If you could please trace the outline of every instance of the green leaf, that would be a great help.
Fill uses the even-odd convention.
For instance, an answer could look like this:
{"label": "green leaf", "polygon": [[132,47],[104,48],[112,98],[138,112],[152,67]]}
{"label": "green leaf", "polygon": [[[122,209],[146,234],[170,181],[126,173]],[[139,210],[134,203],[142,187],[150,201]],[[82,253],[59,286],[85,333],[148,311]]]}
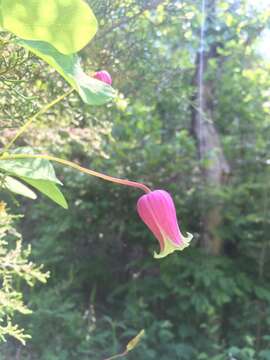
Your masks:
{"label": "green leaf", "polygon": [[268,301],[269,303],[270,301],[270,291],[268,289],[258,286],[256,287],[255,288],[255,292],[259,299]]}
{"label": "green leaf", "polygon": [[25,185],[19,181],[9,176],[5,176],[3,186],[7,189],[14,193],[33,199],[36,199],[37,197],[35,193]]}
{"label": "green leaf", "polygon": [[115,97],[116,93],[112,87],[105,83],[85,74],[80,64],[79,56],[75,55],[64,55],[60,53],[52,46],[46,42],[36,41],[30,41],[21,39],[16,41],[20,45],[25,47],[57,70],[63,77],[79,94],[84,102],[91,105],[101,105],[111,100]]}
{"label": "green leaf", "polygon": [[94,14],[85,1],[81,0],[48,0],[44,1],[30,0],[2,0],[2,7],[3,27],[18,36],[25,39],[32,40],[38,40],[45,41],[53,45],[56,49],[64,54],[69,54],[77,52],[85,46],[94,36],[97,30],[97,21]]}
{"label": "green leaf", "polygon": [[[46,180],[62,185],[62,184],[56,177],[54,169],[52,165],[48,160],[44,159],[30,159],[24,158],[26,159],[4,160],[0,160],[0,169],[3,170],[9,174],[14,175],[18,177],[26,177],[31,179],[42,180]],[[34,152],[30,149],[26,148],[20,148],[12,152],[15,154],[30,154]]]}
{"label": "green leaf", "polygon": [[[0,169],[1,169],[10,174],[14,175],[25,182],[37,189],[51,199],[64,208],[67,209],[68,205],[62,193],[56,185],[57,184],[63,185],[57,178],[55,174],[54,169],[50,162],[45,159],[30,159],[24,158],[26,159],[6,160],[0,160]],[[33,149],[25,147],[15,149],[12,154],[32,154],[34,153]]]}
{"label": "green leaf", "polygon": [[66,209],[68,208],[68,205],[64,196],[60,190],[56,185],[56,184],[50,181],[46,180],[40,180],[32,179],[25,177],[20,177],[20,179],[21,179],[30,185],[37,189],[42,193],[55,202],[59,205]]}

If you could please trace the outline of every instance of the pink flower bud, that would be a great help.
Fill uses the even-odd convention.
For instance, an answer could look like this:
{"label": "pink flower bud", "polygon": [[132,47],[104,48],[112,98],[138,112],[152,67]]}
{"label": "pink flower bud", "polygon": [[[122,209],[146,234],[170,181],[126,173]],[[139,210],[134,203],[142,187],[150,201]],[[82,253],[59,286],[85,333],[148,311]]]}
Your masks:
{"label": "pink flower bud", "polygon": [[112,79],[110,75],[107,71],[103,70],[101,71],[99,71],[94,74],[94,78],[106,83],[110,85],[112,84]]}
{"label": "pink flower bud", "polygon": [[178,225],[174,203],[172,198],[169,193],[163,190],[154,190],[140,197],[137,203],[137,210],[140,216],[143,221],[153,233],[160,243],[160,254],[154,253],[154,258],[162,258],[177,250],[182,250],[189,245],[192,238],[192,234],[187,233],[188,237],[184,237],[181,233]]}

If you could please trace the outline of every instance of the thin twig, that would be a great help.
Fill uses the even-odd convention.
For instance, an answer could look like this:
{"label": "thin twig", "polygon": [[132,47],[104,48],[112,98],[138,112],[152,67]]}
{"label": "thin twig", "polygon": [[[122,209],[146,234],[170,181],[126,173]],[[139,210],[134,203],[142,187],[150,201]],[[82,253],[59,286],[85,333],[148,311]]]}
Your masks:
{"label": "thin twig", "polygon": [[25,124],[21,127],[17,133],[13,138],[4,148],[1,152],[1,153],[5,153],[12,145],[27,129],[37,117],[46,112],[52,107],[73,92],[74,89],[70,89],[69,91],[63,94],[45,106],[41,109],[35,114],[27,120]]}
{"label": "thin twig", "polygon": [[123,352],[123,353],[115,355],[105,359],[103,360],[111,360],[126,356],[128,353],[127,349],[126,351]]}
{"label": "thin twig", "polygon": [[122,185],[127,186],[138,188],[142,190],[146,193],[152,192],[150,191],[152,190],[142,183],[131,181],[127,179],[122,179],[114,177],[85,168],[73,162],[63,159],[48,155],[36,154],[9,154],[5,153],[0,157],[0,161],[5,160],[28,159],[43,159],[56,162],[66,166],[70,167],[88,175],[97,177],[102,179],[108,181]]}
{"label": "thin twig", "polygon": [[154,9],[159,5],[165,2],[165,0],[154,0],[149,4],[142,7],[137,13],[130,17],[126,17],[122,20],[114,24],[110,27],[105,30],[100,36],[97,36],[97,40],[99,40],[105,36],[109,33],[110,33],[115,29],[138,17],[144,13],[142,12],[144,12],[148,10]]}

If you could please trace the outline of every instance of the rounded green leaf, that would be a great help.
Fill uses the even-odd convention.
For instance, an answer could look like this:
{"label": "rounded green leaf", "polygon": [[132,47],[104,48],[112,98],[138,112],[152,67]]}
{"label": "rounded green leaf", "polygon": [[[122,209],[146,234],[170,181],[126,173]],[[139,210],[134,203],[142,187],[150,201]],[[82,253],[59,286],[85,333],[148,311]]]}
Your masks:
{"label": "rounded green leaf", "polygon": [[97,21],[94,14],[85,1],[81,0],[48,0],[44,1],[30,0],[2,0],[2,9],[3,27],[13,33],[22,38],[30,40],[39,40],[47,42],[54,46],[60,52],[64,54],[75,53],[84,47],[93,37],[97,30]]}

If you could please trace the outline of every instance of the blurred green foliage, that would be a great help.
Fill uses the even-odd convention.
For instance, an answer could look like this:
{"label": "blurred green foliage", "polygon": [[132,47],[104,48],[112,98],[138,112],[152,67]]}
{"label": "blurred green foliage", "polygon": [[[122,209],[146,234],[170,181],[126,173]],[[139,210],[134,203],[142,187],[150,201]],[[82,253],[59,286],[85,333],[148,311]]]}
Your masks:
{"label": "blurred green foliage", "polygon": [[[183,231],[187,230],[195,235],[192,245],[181,254],[174,254],[161,261],[154,260],[152,255],[158,244],[137,217],[135,207],[140,193],[90,178],[69,169],[57,168],[58,177],[65,183],[64,193],[70,205],[68,212],[43,199],[34,206],[28,202],[23,203],[27,216],[20,227],[26,239],[31,239],[34,261],[44,263],[51,274],[48,284],[26,293],[33,315],[18,320],[32,335],[25,348],[12,341],[1,348],[0,360],[14,359],[14,354],[23,360],[100,360],[124,350],[126,343],[142,329],[146,332],[141,344],[128,355],[128,359],[191,360],[270,360],[270,303],[269,198],[270,184],[269,153],[270,149],[269,64],[255,51],[259,35],[269,24],[267,12],[250,7],[246,1],[219,1],[206,40],[206,46],[216,42],[219,56],[211,62],[206,75],[214,81],[215,99],[214,120],[232,170],[228,185],[218,192],[202,183],[195,145],[190,129],[193,88],[192,81],[195,69],[194,59],[199,47],[200,13],[201,2],[193,1],[93,0],[89,1],[100,24],[100,29],[95,39],[81,54],[86,72],[105,67],[112,75],[115,87],[120,93],[114,103],[98,108],[86,105],[74,94],[39,119],[21,142],[71,159],[91,168],[108,174],[143,182],[154,188],[164,188],[173,194]],[[33,111],[62,93],[66,86],[61,78],[39,60],[18,49],[11,51],[8,44],[6,50],[11,63],[17,57],[23,59],[23,64],[10,71],[0,103],[6,104],[8,98],[15,105],[6,109],[0,125],[14,128]],[[212,204],[222,203],[222,226],[217,230],[224,241],[223,253],[216,257],[207,255],[200,249],[201,217]],[[11,136],[5,129],[4,143]],[[11,79],[16,80],[15,86],[9,86]]]}
{"label": "blurred green foliage", "polygon": [[19,327],[14,320],[16,313],[27,314],[32,312],[24,302],[22,294],[22,279],[30,286],[33,286],[37,280],[45,283],[49,275],[48,273],[42,271],[42,266],[38,267],[29,260],[31,252],[31,245],[23,249],[21,235],[14,229],[14,222],[17,217],[9,214],[7,210],[5,202],[0,202],[0,280],[1,284],[0,295],[0,338],[1,342],[6,341],[8,336],[12,336],[23,344],[30,336],[26,334],[23,328]]}

